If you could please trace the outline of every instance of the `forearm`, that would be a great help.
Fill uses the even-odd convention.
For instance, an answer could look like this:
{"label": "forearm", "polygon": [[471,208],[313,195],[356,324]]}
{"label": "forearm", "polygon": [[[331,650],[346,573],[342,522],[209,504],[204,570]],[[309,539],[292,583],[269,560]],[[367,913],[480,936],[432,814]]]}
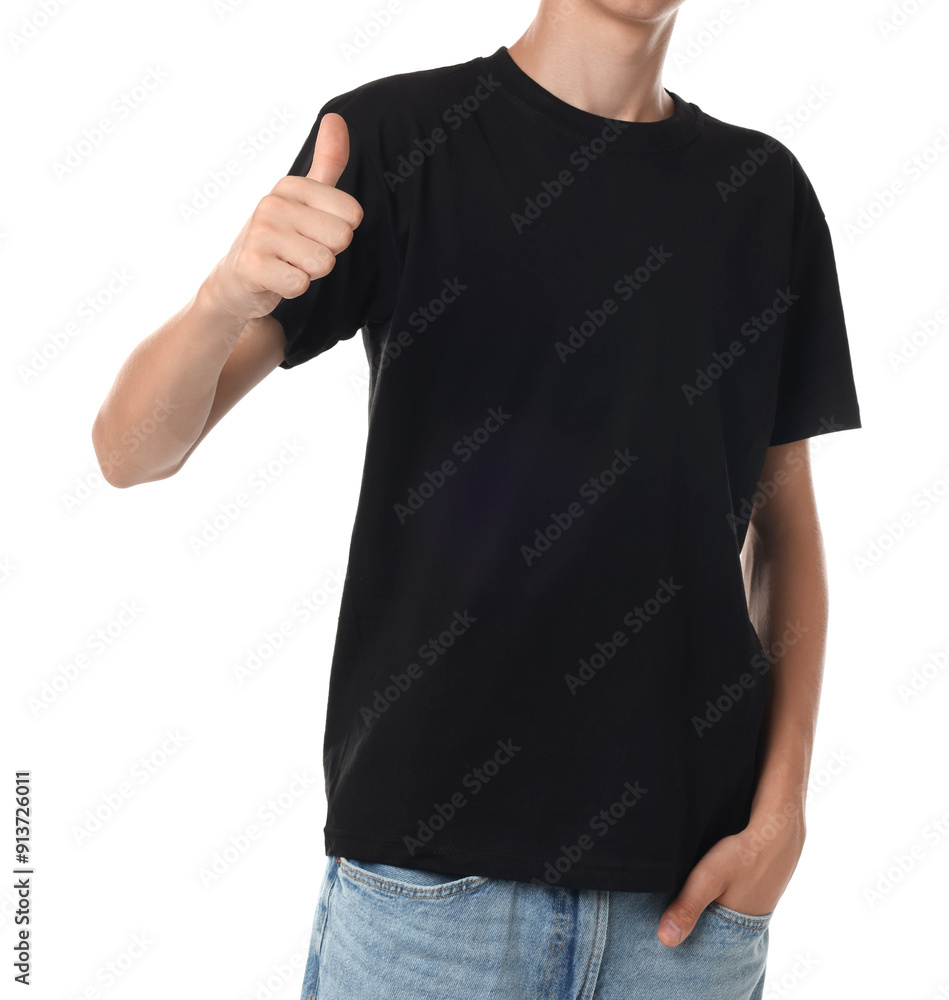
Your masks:
{"label": "forearm", "polygon": [[213,403],[219,375],[246,323],[211,305],[201,288],[183,308],[137,345],[122,366],[95,420],[93,428],[93,443],[102,472],[111,484],[122,487],[171,476],[202,431]]}
{"label": "forearm", "polygon": [[827,625],[828,600],[825,563],[821,535],[815,512],[765,538],[750,529],[744,565],[750,615],[769,659],[769,684],[762,735],[762,765],[752,808],[752,823],[766,824],[769,818],[793,816],[803,832],[805,802],[821,689]]}

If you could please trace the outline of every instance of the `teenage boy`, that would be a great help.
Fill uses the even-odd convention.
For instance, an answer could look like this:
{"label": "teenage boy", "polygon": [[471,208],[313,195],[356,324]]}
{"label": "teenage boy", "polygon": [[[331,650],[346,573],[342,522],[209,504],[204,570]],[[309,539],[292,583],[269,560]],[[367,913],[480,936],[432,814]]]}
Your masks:
{"label": "teenage boy", "polygon": [[[861,426],[831,239],[816,192],[792,151],[765,133],[723,122],[661,86],[661,72],[680,0],[542,0],[535,20],[515,45],[457,64],[374,80],[325,103],[297,157],[188,304],[133,351],[97,417],[93,439],[116,487],[173,476],[226,411],[276,367],[294,368],[361,331],[370,369],[368,442],[330,677],[323,755],[328,802],[323,871],[302,1000],[380,997],[761,998],[771,916],[797,864],[805,837],[804,803],[821,680],[827,605],[824,559],[808,461],[808,437]],[[121,452],[122,433],[167,395],[178,407],[132,455]]]}

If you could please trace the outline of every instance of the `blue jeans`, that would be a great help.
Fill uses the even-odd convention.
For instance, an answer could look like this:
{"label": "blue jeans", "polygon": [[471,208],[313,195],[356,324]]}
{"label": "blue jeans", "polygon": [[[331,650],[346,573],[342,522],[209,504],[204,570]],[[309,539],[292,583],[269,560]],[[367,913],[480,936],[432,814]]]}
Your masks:
{"label": "blue jeans", "polygon": [[713,902],[704,910],[688,939],[673,948],[663,945],[657,936],[659,917],[675,894],[568,889],[474,875],[453,875],[329,855],[327,860],[315,915],[300,1000],[702,1000],[762,1000],[771,913],[759,916],[740,913]]}

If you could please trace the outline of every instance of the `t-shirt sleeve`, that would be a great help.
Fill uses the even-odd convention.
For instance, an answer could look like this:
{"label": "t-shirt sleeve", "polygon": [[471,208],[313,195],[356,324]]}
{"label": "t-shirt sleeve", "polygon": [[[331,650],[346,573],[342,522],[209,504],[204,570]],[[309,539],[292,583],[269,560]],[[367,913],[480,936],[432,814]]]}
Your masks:
{"label": "t-shirt sleeve", "polygon": [[350,338],[371,322],[383,322],[391,316],[399,272],[389,204],[377,155],[340,98],[333,98],[322,107],[306,139],[288,171],[288,176],[306,176],[312,164],[314,143],[324,114],[331,112],[338,113],[346,120],[350,141],[350,156],[336,186],[360,201],[364,215],[349,245],[337,255],[334,268],[326,275],[311,282],[306,292],[294,298],[282,298],[270,314],[282,324],[286,339],[282,368],[290,368],[316,357],[342,340]]}
{"label": "t-shirt sleeve", "polygon": [[797,159],[791,154],[794,177],[794,213],[789,287],[793,300],[788,308],[780,362],[776,408],[768,445],[779,445],[830,432],[862,427],[834,252],[829,228],[815,191]]}

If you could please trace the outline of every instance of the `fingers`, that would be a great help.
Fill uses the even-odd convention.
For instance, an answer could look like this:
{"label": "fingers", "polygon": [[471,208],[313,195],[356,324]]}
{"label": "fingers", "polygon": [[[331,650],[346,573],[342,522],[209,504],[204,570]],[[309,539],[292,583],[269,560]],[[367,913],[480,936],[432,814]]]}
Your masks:
{"label": "fingers", "polygon": [[[296,297],[306,290],[310,281],[327,275],[335,267],[335,256],[346,249],[353,239],[354,231],[347,221],[328,211],[303,205],[292,199],[270,196],[260,202],[251,241],[245,246],[242,259],[247,271],[259,288],[274,291],[286,298]],[[332,192],[333,188],[318,189]],[[289,271],[282,264],[290,265]]]}
{"label": "fingers", "polygon": [[352,228],[357,228],[365,215],[358,200],[348,193],[339,189],[311,183],[311,178],[288,175],[278,181],[271,194],[292,203],[298,203],[310,208],[330,213],[345,221]]}
{"label": "fingers", "polygon": [[310,209],[300,211],[291,206],[288,210],[280,230],[289,236],[298,235],[303,238],[323,245],[336,255],[348,247],[353,239],[354,229],[346,220],[331,212],[320,209]]}
{"label": "fingers", "polygon": [[274,258],[283,260],[305,274],[311,281],[324,276],[334,268],[337,256],[333,250],[321,242],[311,240],[297,234],[282,235],[279,247],[274,247],[271,251]]}
{"label": "fingers", "polygon": [[279,257],[271,255],[261,260],[255,272],[255,277],[265,290],[275,292],[282,298],[290,299],[299,297],[308,289],[311,279],[309,275],[299,268]]}
{"label": "fingers", "polygon": [[308,179],[317,181],[334,188],[348,162],[350,149],[348,128],[342,116],[334,113],[326,113],[322,119],[315,142],[313,159],[307,175]]}

